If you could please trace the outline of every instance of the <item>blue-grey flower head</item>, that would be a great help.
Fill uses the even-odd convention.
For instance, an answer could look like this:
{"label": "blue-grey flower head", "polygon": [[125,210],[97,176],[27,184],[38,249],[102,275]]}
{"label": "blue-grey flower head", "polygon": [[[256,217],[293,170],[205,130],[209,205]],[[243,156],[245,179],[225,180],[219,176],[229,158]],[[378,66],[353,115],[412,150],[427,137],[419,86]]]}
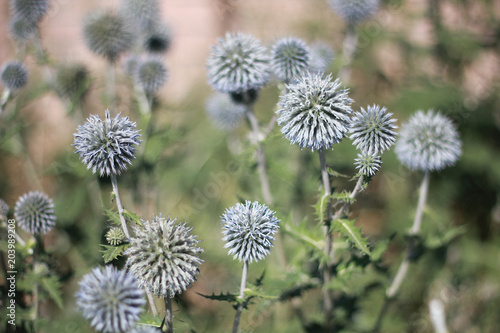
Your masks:
{"label": "blue-grey flower head", "polygon": [[27,84],[28,78],[28,72],[24,65],[17,61],[9,61],[2,66],[0,70],[0,79],[5,88],[12,90],[16,90],[21,88]]}
{"label": "blue-grey flower head", "polygon": [[379,169],[382,163],[380,157],[377,153],[362,151],[360,154],[359,152],[355,161],[356,170],[366,176],[374,176]]}
{"label": "blue-grey flower head", "polygon": [[377,105],[368,106],[366,110],[363,108],[358,112],[355,113],[351,120],[350,137],[357,149],[359,149],[363,152],[378,154],[380,154],[391,147],[395,143],[397,134],[394,130],[398,127],[395,125],[396,119],[392,118],[392,113],[389,113],[385,107],[381,107]]}
{"label": "blue-grey flower head", "polygon": [[396,155],[402,164],[413,170],[432,171],[440,170],[448,166],[455,164],[461,154],[461,141],[458,133],[454,125],[448,117],[430,110],[426,113],[419,111],[408,120],[402,127],[395,148]]}
{"label": "blue-grey flower head", "polygon": [[55,226],[56,218],[53,200],[45,194],[38,191],[33,192],[28,192],[20,197],[15,204],[14,211],[14,216],[19,226],[24,230],[33,234],[40,235],[46,234]]}
{"label": "blue-grey flower head", "polygon": [[24,41],[28,40],[34,36],[37,30],[37,24],[18,16],[14,16],[9,23],[9,30],[12,37],[17,41]]}
{"label": "blue-grey flower head", "polygon": [[9,207],[7,203],[4,200],[0,199],[0,221],[3,220],[7,220],[7,216],[9,212]]}
{"label": "blue-grey flower head", "polygon": [[143,290],[139,287],[137,279],[125,271],[120,271],[111,266],[107,266],[104,268],[95,268],[89,273],[85,275],[79,283],[80,289],[76,294],[76,301],[80,311],[94,329],[100,332],[113,333],[128,333],[131,328],[135,326],[140,316],[144,309],[145,302]]}
{"label": "blue-grey flower head", "polygon": [[309,66],[308,70],[315,73],[325,72],[328,68],[332,62],[335,56],[335,52],[331,46],[325,43],[320,42],[316,42],[310,46],[310,53]]}
{"label": "blue-grey flower head", "polygon": [[169,28],[162,24],[158,24],[153,30],[147,31],[143,38],[143,46],[146,51],[152,53],[160,53],[168,51],[172,42],[172,34]]}
{"label": "blue-grey flower head", "polygon": [[147,93],[153,93],[159,90],[166,81],[167,77],[167,69],[163,62],[157,59],[152,58],[142,62],[138,64],[137,73],[137,78],[139,82]]}
{"label": "blue-grey flower head", "polygon": [[249,263],[259,261],[269,254],[274,240],[274,235],[278,230],[280,221],[276,218],[275,213],[265,205],[254,202],[246,201],[244,204],[238,203],[234,206],[227,209],[221,218],[225,244],[225,248],[229,248],[229,255],[233,255],[233,258]]}
{"label": "blue-grey flower head", "polygon": [[358,23],[367,19],[375,14],[379,10],[380,2],[379,0],[328,0],[328,3],[333,10],[343,19],[349,24],[354,25]]}
{"label": "blue-grey flower head", "polygon": [[206,110],[209,118],[215,126],[223,130],[228,131],[235,129],[240,123],[247,109],[245,105],[239,103],[235,103],[228,94],[216,93],[209,97],[206,103]]}
{"label": "blue-grey flower head", "polygon": [[176,219],[164,218],[160,215],[155,217],[150,221],[144,221],[141,226],[134,228],[135,236],[130,239],[130,247],[123,253],[128,256],[126,265],[131,273],[138,278],[141,286],[145,286],[149,291],[158,296],[171,298],[187,289],[197,278],[199,271],[199,266],[202,262],[198,255],[204,250],[197,246],[199,240],[191,234],[192,228],[187,227],[185,223],[176,223]]}
{"label": "blue-grey flower head", "polygon": [[217,44],[212,47],[207,61],[208,77],[209,84],[217,91],[224,93],[239,93],[254,89],[258,89],[264,86],[269,81],[270,73],[268,51],[259,40],[250,35],[242,33],[227,33],[225,38],[219,38]]}
{"label": "blue-grey flower head", "polygon": [[108,61],[113,62],[123,53],[132,47],[134,40],[134,34],[129,30],[129,26],[123,16],[110,12],[106,12],[96,11],[85,18],[83,34],[86,44],[91,51],[108,59]]}
{"label": "blue-grey flower head", "polygon": [[65,64],[58,67],[56,73],[54,82],[56,91],[63,97],[73,101],[83,98],[90,87],[91,81],[90,74],[86,67],[82,64],[74,63],[76,64]]}
{"label": "blue-grey flower head", "polygon": [[340,89],[341,84],[338,79],[332,82],[330,75],[316,74],[308,72],[302,75],[296,83],[287,85],[286,90],[280,98],[277,123],[281,126],[281,131],[288,140],[302,148],[309,148],[313,150],[317,150],[329,148],[340,141],[346,136],[350,126],[351,106],[352,100],[348,95],[348,89]]}
{"label": "blue-grey flower head", "polygon": [[96,115],[91,115],[85,124],[79,126],[77,131],[74,135],[74,142],[75,152],[79,154],[82,161],[94,173],[99,172],[100,176],[118,175],[127,168],[135,157],[135,146],[139,144],[139,139],[140,135],[135,122],[130,121],[128,117],[121,117],[120,113],[116,117],[111,118],[109,111],[106,109],[104,121]]}
{"label": "blue-grey flower head", "polygon": [[11,0],[11,10],[13,15],[24,19],[31,23],[36,24],[41,20],[49,8],[49,4],[48,0]]}
{"label": "blue-grey flower head", "polygon": [[291,37],[287,37],[279,40],[272,46],[271,55],[271,69],[275,76],[281,81],[287,83],[291,82],[291,80],[299,76],[304,71],[307,69],[309,62],[310,55],[309,49],[305,42],[300,39]]}
{"label": "blue-grey flower head", "polygon": [[161,333],[160,329],[156,327],[152,326],[148,326],[143,324],[139,324],[131,330],[130,329],[129,333]]}
{"label": "blue-grey flower head", "polygon": [[153,29],[160,21],[160,16],[161,12],[158,0],[121,0],[120,12],[127,20],[127,22],[131,23],[135,30],[143,31],[147,31]]}

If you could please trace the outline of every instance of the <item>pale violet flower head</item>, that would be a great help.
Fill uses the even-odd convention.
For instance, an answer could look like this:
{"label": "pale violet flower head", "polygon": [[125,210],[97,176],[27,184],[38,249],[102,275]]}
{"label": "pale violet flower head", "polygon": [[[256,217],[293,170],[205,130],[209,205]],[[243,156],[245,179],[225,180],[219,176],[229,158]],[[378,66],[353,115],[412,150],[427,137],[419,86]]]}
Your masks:
{"label": "pale violet flower head", "polygon": [[269,56],[267,49],[263,46],[259,40],[250,35],[239,32],[237,33],[227,33],[225,38],[219,38],[217,44],[212,47],[207,61],[208,79],[210,85],[217,91],[224,93],[242,93],[254,89],[259,89],[268,83],[270,77]]}
{"label": "pale violet flower head", "polygon": [[360,154],[359,152],[355,161],[355,165],[357,170],[362,174],[369,177],[374,176],[379,169],[382,163],[379,155],[375,153],[371,152],[362,151]]}
{"label": "pale violet flower head", "polygon": [[380,154],[391,147],[395,143],[397,134],[394,130],[398,127],[395,125],[396,119],[392,118],[392,113],[389,113],[385,107],[381,107],[376,105],[366,107],[366,111],[363,107],[359,112],[354,113],[351,122],[350,133],[350,137],[357,149],[359,149],[363,152],[367,152],[371,153]]}
{"label": "pale violet flower head", "polygon": [[0,69],[0,80],[4,86],[6,88],[10,90],[16,90],[21,88],[27,84],[28,80],[28,72],[25,66],[21,62],[15,61],[9,61],[3,65]]}
{"label": "pale violet flower head", "polygon": [[233,255],[233,258],[249,263],[259,261],[269,254],[274,240],[274,234],[278,231],[279,225],[279,220],[275,217],[275,212],[271,210],[265,205],[254,202],[246,201],[244,204],[238,203],[234,206],[227,209],[221,218],[225,244],[225,248],[229,248],[229,255]]}
{"label": "pale violet flower head", "polygon": [[286,90],[280,98],[277,123],[281,126],[281,131],[292,144],[296,144],[303,148],[314,150],[326,149],[341,141],[348,133],[350,125],[352,111],[351,106],[352,100],[348,95],[348,90],[340,88],[341,84],[338,79],[332,82],[331,76],[307,72],[299,78],[297,82],[286,86]]}
{"label": "pale violet flower head", "polygon": [[199,266],[203,260],[198,256],[204,250],[197,246],[199,240],[191,234],[192,228],[187,227],[185,223],[177,223],[175,219],[164,218],[160,215],[155,217],[150,221],[143,221],[141,226],[134,227],[135,237],[130,238],[130,247],[123,253],[128,256],[126,264],[127,268],[139,281],[141,286],[146,287],[149,291],[158,296],[171,298],[187,289],[196,281],[199,270]]}
{"label": "pale violet flower head", "polygon": [[24,230],[33,234],[40,235],[46,234],[55,226],[56,218],[53,200],[42,192],[35,191],[33,192],[28,192],[20,197],[15,204],[14,211],[14,216],[18,225]]}
{"label": "pale violet flower head", "polygon": [[349,24],[354,25],[358,23],[367,19],[372,16],[378,11],[380,4],[380,0],[328,0],[328,3],[333,10],[343,19]]}
{"label": "pale violet flower head", "polygon": [[130,121],[128,117],[123,117],[119,114],[112,119],[109,112],[106,109],[104,121],[96,115],[91,115],[85,124],[79,126],[76,133],[74,133],[74,142],[75,152],[79,154],[82,161],[94,173],[99,172],[100,176],[118,175],[127,168],[135,157],[135,147],[140,143],[139,139],[140,135],[135,122]]}
{"label": "pale violet flower head", "polygon": [[282,82],[288,83],[293,79],[297,77],[308,68],[309,58],[309,49],[305,42],[300,39],[292,37],[279,39],[272,47],[271,54],[271,68],[274,75]]}
{"label": "pale violet flower head", "polygon": [[80,289],[76,294],[76,299],[77,305],[80,311],[94,329],[100,332],[111,333],[128,333],[132,327],[134,327],[139,319],[140,314],[143,312],[145,303],[144,292],[139,286],[136,278],[125,271],[120,271],[111,266],[107,266],[103,268],[95,268],[89,273],[85,275],[79,283]]}
{"label": "pale violet flower head", "polygon": [[206,103],[206,111],[209,118],[215,126],[223,130],[228,131],[235,129],[240,124],[242,119],[244,116],[247,109],[245,105],[240,103],[235,103],[231,97],[228,94],[216,93],[209,97]]}
{"label": "pale violet flower head", "polygon": [[454,125],[448,117],[430,110],[427,113],[419,111],[403,124],[395,148],[396,155],[402,164],[413,170],[432,171],[436,171],[455,164],[461,154],[461,141],[458,133]]}
{"label": "pale violet flower head", "polygon": [[159,90],[163,86],[167,79],[167,68],[161,60],[154,58],[150,58],[138,64],[136,75],[138,81],[142,86],[147,93],[153,93]]}

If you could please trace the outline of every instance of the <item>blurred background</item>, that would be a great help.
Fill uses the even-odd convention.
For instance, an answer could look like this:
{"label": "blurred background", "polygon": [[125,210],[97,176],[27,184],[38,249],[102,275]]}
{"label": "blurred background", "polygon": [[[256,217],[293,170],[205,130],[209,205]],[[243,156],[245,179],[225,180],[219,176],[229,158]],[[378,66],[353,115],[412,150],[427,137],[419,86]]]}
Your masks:
{"label": "blurred background", "polygon": [[[433,332],[428,313],[428,301],[438,297],[445,305],[447,321],[451,332],[497,332],[500,325],[500,136],[499,80],[500,76],[500,1],[488,0],[384,0],[377,15],[357,26],[359,42],[353,62],[349,86],[355,110],[373,104],[385,105],[401,125],[417,110],[436,109],[454,120],[463,140],[463,154],[457,165],[433,174],[422,233],[426,249],[409,275],[397,300],[389,306],[382,332]],[[231,305],[202,298],[197,293],[237,292],[242,267],[228,256],[221,239],[220,218],[224,210],[242,199],[262,200],[252,148],[248,147],[246,123],[230,133],[222,131],[212,124],[205,113],[205,101],[213,93],[206,81],[205,63],[211,47],[226,31],[242,31],[256,36],[267,46],[285,36],[299,37],[309,44],[320,42],[328,44],[339,55],[347,26],[323,0],[161,0],[161,16],[172,32],[172,46],[162,58],[168,67],[168,81],[155,98],[153,134],[143,157],[118,179],[125,207],[145,219],[160,212],[190,223],[205,249],[198,282],[176,303],[176,331],[206,332],[229,331],[234,314]],[[90,328],[74,309],[74,296],[80,277],[102,262],[99,247],[109,224],[100,205],[115,207],[110,202],[111,186],[108,179],[91,175],[72,151],[73,135],[79,122],[67,112],[67,105],[45,83],[46,73],[31,54],[25,60],[30,76],[28,86],[20,91],[10,112],[16,112],[19,136],[0,123],[0,195],[12,208],[19,195],[40,188],[56,201],[57,227],[44,240],[53,262],[51,267],[60,275],[64,310],[48,301],[41,307],[46,332],[91,332]],[[348,317],[352,323],[345,332],[364,332],[375,320],[383,300],[385,289],[400,261],[406,245],[405,235],[413,219],[422,174],[402,168],[392,150],[384,155],[382,168],[350,211],[365,235],[375,240],[392,238],[382,261],[385,279],[367,290]],[[119,0],[51,0],[51,9],[40,24],[42,46],[56,63],[80,63],[86,66],[93,82],[82,106],[83,116],[105,114],[105,61],[89,51],[82,38],[82,23],[87,14],[100,8],[118,8]],[[314,154],[289,144],[276,127],[264,144],[277,216],[295,223],[305,220],[315,226],[314,205],[320,193],[319,162]],[[242,329],[258,332],[304,332],[288,302],[272,304],[256,301],[244,315]],[[117,61],[118,111],[139,122],[130,79],[125,75],[123,58]],[[328,165],[342,174],[354,175],[355,149],[347,139],[327,154]],[[276,252],[267,260],[250,266],[249,280],[255,280],[265,270],[268,289],[278,288],[275,282],[285,276]],[[0,3],[0,64],[15,58],[17,47],[8,32],[9,1]],[[263,88],[254,110],[262,124],[269,123],[280,95],[275,83]],[[313,320],[320,320],[320,290],[303,292],[306,314]],[[284,235],[284,246],[293,263],[298,242]],[[354,187],[347,177],[334,180],[337,191]],[[98,180],[100,197],[92,195],[89,179]],[[328,70],[336,76],[342,63],[335,58]]]}

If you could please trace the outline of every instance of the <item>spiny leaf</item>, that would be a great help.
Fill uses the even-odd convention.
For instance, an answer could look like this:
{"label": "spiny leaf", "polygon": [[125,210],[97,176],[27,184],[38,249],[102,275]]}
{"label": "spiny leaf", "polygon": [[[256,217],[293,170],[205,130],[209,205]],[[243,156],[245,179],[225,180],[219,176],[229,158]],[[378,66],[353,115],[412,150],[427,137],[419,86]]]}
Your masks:
{"label": "spiny leaf", "polygon": [[305,221],[298,226],[294,226],[289,223],[284,223],[284,231],[291,235],[298,240],[299,240],[316,250],[323,251],[323,243],[322,236],[317,237],[311,233],[311,229],[307,227]]}
{"label": "spiny leaf", "polygon": [[120,256],[130,245],[128,244],[123,244],[116,246],[101,244],[101,246],[105,249],[103,250],[99,251],[103,253],[103,260],[106,264],[114,260]]}
{"label": "spiny leaf", "polygon": [[343,219],[338,219],[333,222],[332,228],[348,238],[351,243],[357,248],[367,255],[371,256],[371,255],[367,238],[363,237],[361,231],[361,227],[354,227],[355,220]]}
{"label": "spiny leaf", "polygon": [[225,294],[222,292],[218,295],[217,295],[214,293],[211,294],[213,295],[206,295],[196,292],[199,295],[205,298],[213,300],[222,301],[233,302],[237,302],[238,300],[238,295],[234,294],[230,294],[229,292]]}
{"label": "spiny leaf", "polygon": [[393,237],[395,234],[388,238],[380,241],[376,245],[371,252],[371,258],[373,262],[379,261],[387,249],[390,241]]}
{"label": "spiny leaf", "polygon": [[124,217],[128,222],[132,222],[139,225],[142,225],[141,220],[141,219],[137,214],[130,212],[125,209],[123,212]]}
{"label": "spiny leaf", "polygon": [[329,166],[327,166],[327,170],[328,174],[332,176],[337,177],[349,178],[350,176],[343,174],[340,173],[334,170]]}
{"label": "spiny leaf", "polygon": [[60,309],[63,309],[63,303],[61,295],[61,282],[60,282],[58,277],[56,276],[51,276],[49,277],[43,277],[41,278],[41,282],[40,284],[44,291],[46,291],[51,299],[57,304]]}
{"label": "spiny leaf", "polygon": [[120,219],[118,212],[116,212],[110,209],[108,209],[105,207],[103,207],[103,209],[110,222],[119,226],[121,226],[121,222]]}

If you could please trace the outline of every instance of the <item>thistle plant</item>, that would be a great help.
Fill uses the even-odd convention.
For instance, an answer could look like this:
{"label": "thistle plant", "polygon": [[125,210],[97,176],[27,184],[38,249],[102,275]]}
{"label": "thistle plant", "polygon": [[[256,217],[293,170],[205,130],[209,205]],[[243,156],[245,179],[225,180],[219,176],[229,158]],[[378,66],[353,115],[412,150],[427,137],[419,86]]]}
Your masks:
{"label": "thistle plant", "polygon": [[239,125],[247,110],[245,106],[239,103],[235,103],[227,94],[215,93],[207,100],[205,107],[209,118],[215,126],[223,130],[228,131],[235,129]]}
{"label": "thistle plant", "polygon": [[302,72],[306,70],[309,66],[310,52],[305,42],[297,38],[289,37],[278,40],[272,47],[270,64],[272,72],[281,82],[290,83],[294,78],[298,78]]}
{"label": "thistle plant", "polygon": [[125,235],[122,229],[117,227],[113,227],[108,230],[108,231],[105,236],[107,242],[111,245],[116,246],[122,244],[125,239]]}
{"label": "thistle plant", "polygon": [[9,30],[12,37],[18,42],[23,42],[28,40],[32,38],[37,32],[38,27],[37,27],[36,23],[26,19],[18,16],[13,16],[9,23]]}
{"label": "thistle plant", "polygon": [[356,170],[365,176],[370,177],[374,176],[381,166],[382,162],[379,154],[371,152],[362,151],[360,154],[359,152],[355,161]]}
{"label": "thistle plant", "polygon": [[36,25],[43,17],[49,9],[49,0],[11,0],[10,5],[11,11],[14,17],[18,17],[23,19]]}
{"label": "thistle plant", "polygon": [[237,333],[242,310],[245,305],[244,292],[246,288],[246,281],[249,263],[258,261],[264,259],[270,252],[274,239],[274,235],[278,230],[280,221],[276,218],[275,213],[266,206],[255,202],[246,201],[244,205],[240,203],[226,210],[221,218],[225,244],[225,248],[229,248],[228,255],[233,255],[233,259],[237,259],[243,262],[243,268],[239,298],[240,302],[237,309],[233,326],[233,333]]}
{"label": "thistle plant", "polygon": [[19,89],[23,87],[27,84],[28,80],[28,72],[25,66],[21,63],[17,61],[11,61],[6,63],[1,67],[0,72],[0,79],[2,83],[6,89],[14,91]]}
{"label": "thistle plant", "polygon": [[122,0],[120,8],[120,13],[140,31],[145,31],[150,30],[155,27],[158,23],[160,19],[160,9],[158,0]]}
{"label": "thistle plant", "polygon": [[100,332],[112,333],[117,332],[129,332],[136,324],[139,319],[140,314],[144,311],[145,300],[143,291],[139,287],[136,278],[124,271],[120,271],[111,266],[107,266],[104,268],[94,268],[91,273],[86,274],[79,283],[80,289],[76,294],[76,299],[78,307],[83,316],[88,320],[93,328]]}
{"label": "thistle plant", "polygon": [[90,87],[91,82],[90,75],[86,67],[81,64],[65,64],[67,65],[62,65],[57,68],[55,76],[55,88],[59,95],[72,103],[76,103],[84,98]]}
{"label": "thistle plant", "polygon": [[147,94],[152,94],[156,92],[166,81],[167,77],[167,69],[165,65],[160,60],[152,58],[147,60],[140,63],[137,69],[137,79]]}
{"label": "thistle plant", "polygon": [[23,195],[16,201],[14,209],[14,216],[19,226],[24,230],[35,235],[43,235],[49,232],[55,226],[56,218],[53,200],[40,191],[35,191],[33,192],[29,192]]}

